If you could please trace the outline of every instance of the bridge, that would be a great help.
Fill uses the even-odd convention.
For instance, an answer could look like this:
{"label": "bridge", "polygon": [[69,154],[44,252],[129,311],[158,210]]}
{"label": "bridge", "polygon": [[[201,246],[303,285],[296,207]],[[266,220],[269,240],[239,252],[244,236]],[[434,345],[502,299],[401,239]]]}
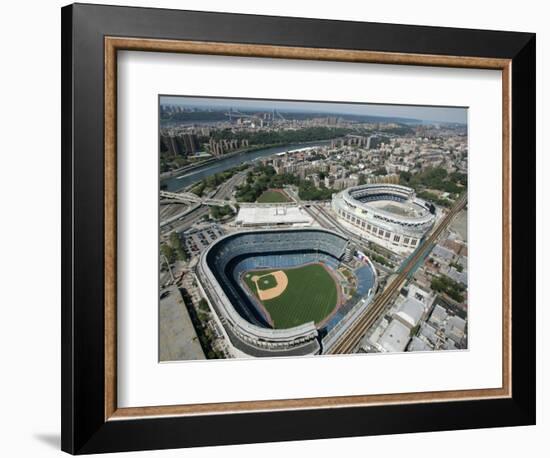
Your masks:
{"label": "bridge", "polygon": [[239,118],[260,119],[258,115],[252,114],[246,114],[234,109],[230,108],[231,109],[223,114],[228,117],[230,122],[232,121],[234,117]]}
{"label": "bridge", "polygon": [[236,210],[236,206],[243,207],[293,207],[300,206],[317,205],[320,203],[324,203],[324,201],[298,201],[270,203],[248,202],[238,202],[234,199],[228,200],[218,199],[211,197],[201,197],[189,192],[173,192],[162,190],[160,192],[160,197],[163,198],[188,203],[198,204],[210,206],[222,206],[229,205]]}
{"label": "bridge", "polygon": [[224,206],[229,205],[235,207],[236,202],[234,201],[211,198],[208,197],[204,198],[198,196],[192,193],[186,192],[178,192],[160,191],[160,197],[167,199],[175,200],[186,203],[192,203],[204,205],[215,206]]}

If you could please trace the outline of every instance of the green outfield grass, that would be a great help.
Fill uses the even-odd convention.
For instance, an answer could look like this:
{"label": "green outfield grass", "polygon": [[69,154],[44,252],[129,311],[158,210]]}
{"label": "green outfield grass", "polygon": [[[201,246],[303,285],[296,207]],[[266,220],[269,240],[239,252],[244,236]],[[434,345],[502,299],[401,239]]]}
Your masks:
{"label": "green outfield grass", "polygon": [[260,203],[283,203],[292,201],[284,193],[276,190],[266,190],[258,197],[257,202]]}
{"label": "green outfield grass", "polygon": [[[297,326],[312,321],[319,323],[324,319],[335,309],[338,299],[338,292],[336,282],[321,264],[313,264],[293,269],[274,269],[269,271],[251,271],[246,273],[244,279],[250,290],[257,294],[256,286],[251,279],[254,275],[260,276],[278,270],[283,270],[288,277],[288,285],[285,291],[279,296],[273,299],[261,301],[270,315],[275,329],[283,329]],[[265,287],[260,283],[260,289],[267,289],[274,286]],[[273,279],[273,276],[263,277]]]}

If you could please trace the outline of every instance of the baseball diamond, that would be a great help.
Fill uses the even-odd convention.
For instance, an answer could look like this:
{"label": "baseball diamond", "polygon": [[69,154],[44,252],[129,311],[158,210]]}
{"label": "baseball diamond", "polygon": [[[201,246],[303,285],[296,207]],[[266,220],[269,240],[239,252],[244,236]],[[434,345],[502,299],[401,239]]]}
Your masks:
{"label": "baseball diamond", "polygon": [[[275,329],[285,329],[313,321],[316,325],[328,317],[339,304],[339,286],[329,272],[328,268],[319,263],[299,267],[271,272],[252,271],[245,274],[244,279],[248,287],[257,297],[268,313]],[[266,286],[264,280],[272,286]]]}
{"label": "baseball diamond", "polygon": [[329,230],[318,228],[299,229],[269,229],[232,233],[220,238],[203,253],[197,268],[197,275],[202,291],[222,325],[236,355],[241,356],[290,356],[319,354],[322,350],[324,340],[332,338],[348,326],[352,316],[359,310],[369,306],[375,291],[377,282],[375,269],[369,262],[353,271],[357,284],[357,292],[352,296],[344,296],[340,283],[345,281],[337,269],[350,260],[353,250],[347,237]]}
{"label": "baseball diamond", "polygon": [[268,272],[263,274],[259,273],[256,275],[247,274],[245,277],[250,289],[254,291],[261,301],[275,298],[282,294],[285,290],[288,284],[288,279],[285,273],[279,270],[279,271]]}

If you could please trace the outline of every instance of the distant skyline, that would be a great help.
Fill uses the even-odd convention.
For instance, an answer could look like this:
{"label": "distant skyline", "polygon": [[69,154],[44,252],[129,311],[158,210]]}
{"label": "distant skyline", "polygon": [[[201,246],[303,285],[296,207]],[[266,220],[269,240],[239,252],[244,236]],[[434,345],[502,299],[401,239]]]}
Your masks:
{"label": "distant skyline", "polygon": [[230,107],[248,110],[268,110],[312,112],[357,115],[416,119],[426,121],[445,123],[467,123],[467,108],[463,107],[375,104],[340,102],[342,103],[324,102],[265,100],[230,98],[171,96],[160,96],[160,105],[179,105],[198,108],[225,109]]}

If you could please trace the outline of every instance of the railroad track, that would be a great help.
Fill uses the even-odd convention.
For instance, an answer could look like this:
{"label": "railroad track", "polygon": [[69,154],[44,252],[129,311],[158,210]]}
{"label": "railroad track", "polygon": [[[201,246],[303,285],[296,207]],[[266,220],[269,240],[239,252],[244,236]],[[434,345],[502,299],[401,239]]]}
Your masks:
{"label": "railroad track", "polygon": [[467,201],[467,195],[463,194],[455,203],[447,215],[439,223],[433,231],[416,252],[409,260],[407,264],[391,284],[389,284],[383,292],[375,298],[371,305],[342,335],[329,350],[327,354],[347,354],[352,352],[356,347],[369,328],[376,322],[385,310],[388,303],[395,293],[399,291],[403,283],[407,278],[410,272],[414,267],[427,253],[431,245],[435,242],[457,214],[465,205]]}

